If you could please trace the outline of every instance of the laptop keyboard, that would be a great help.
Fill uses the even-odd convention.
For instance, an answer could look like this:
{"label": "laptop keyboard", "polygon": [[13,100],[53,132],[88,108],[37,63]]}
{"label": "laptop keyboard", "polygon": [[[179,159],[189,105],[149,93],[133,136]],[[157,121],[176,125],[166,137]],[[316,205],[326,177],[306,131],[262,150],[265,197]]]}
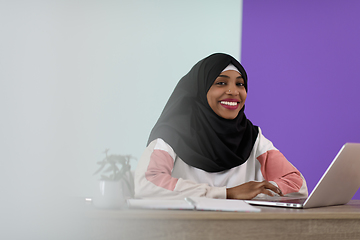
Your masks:
{"label": "laptop keyboard", "polygon": [[286,197],[276,196],[272,197],[267,195],[266,196],[256,197],[251,200],[274,202],[278,202],[293,203],[301,204],[305,202],[306,198],[296,198]]}

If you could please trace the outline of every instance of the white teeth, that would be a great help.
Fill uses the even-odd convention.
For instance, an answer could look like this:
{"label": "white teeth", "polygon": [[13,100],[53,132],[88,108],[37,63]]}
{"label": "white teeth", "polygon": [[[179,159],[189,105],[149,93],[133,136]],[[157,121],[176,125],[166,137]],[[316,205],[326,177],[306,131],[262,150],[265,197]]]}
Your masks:
{"label": "white teeth", "polygon": [[221,104],[232,106],[235,106],[239,103],[235,102],[221,101]]}

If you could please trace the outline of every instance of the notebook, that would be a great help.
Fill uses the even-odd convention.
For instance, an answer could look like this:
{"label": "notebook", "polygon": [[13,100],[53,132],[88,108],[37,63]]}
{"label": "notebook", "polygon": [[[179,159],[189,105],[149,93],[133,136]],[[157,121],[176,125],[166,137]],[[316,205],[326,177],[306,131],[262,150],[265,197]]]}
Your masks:
{"label": "notebook", "polygon": [[260,209],[252,206],[241,200],[219,199],[214,199],[202,197],[187,197],[183,199],[174,200],[160,199],[128,199],[127,202],[129,208],[154,209],[168,209],[189,210],[212,211],[223,211],[246,212],[260,212]]}
{"label": "notebook", "polygon": [[274,206],[296,208],[311,208],[345,204],[349,202],[359,188],[360,186],[360,143],[346,143],[340,150],[311,193],[307,199],[300,199],[281,197],[272,197],[268,196],[261,198],[256,198],[244,201],[253,205]]}

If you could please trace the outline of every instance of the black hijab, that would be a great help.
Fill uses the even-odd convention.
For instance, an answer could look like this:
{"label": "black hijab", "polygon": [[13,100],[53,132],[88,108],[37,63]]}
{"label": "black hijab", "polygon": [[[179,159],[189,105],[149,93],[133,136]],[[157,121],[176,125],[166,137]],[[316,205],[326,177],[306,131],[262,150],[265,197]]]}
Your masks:
{"label": "black hijab", "polygon": [[179,82],[174,90],[157,122],[152,130],[148,140],[148,144],[155,139],[161,138],[172,147],[176,154],[187,164],[208,172],[218,172],[233,168],[242,164],[248,159],[258,134],[258,127],[254,126],[246,117],[244,113],[245,106],[241,109],[237,117],[231,120],[225,119],[219,116],[212,110],[207,101],[207,93],[214,81],[225,68],[231,63],[240,71],[245,83],[245,88],[247,92],[247,76],[245,71],[241,64],[230,55],[219,53],[215,53],[198,62]]}

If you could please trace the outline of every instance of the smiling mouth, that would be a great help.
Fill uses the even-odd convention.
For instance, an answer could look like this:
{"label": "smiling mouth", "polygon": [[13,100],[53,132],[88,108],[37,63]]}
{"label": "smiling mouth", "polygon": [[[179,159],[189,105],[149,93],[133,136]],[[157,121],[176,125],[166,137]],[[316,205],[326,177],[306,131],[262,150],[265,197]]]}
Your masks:
{"label": "smiling mouth", "polygon": [[233,102],[225,101],[221,101],[219,102],[223,105],[232,106],[237,106],[238,102]]}
{"label": "smiling mouth", "polygon": [[220,101],[221,106],[222,106],[227,109],[232,110],[236,110],[238,108],[239,102],[233,101]]}

